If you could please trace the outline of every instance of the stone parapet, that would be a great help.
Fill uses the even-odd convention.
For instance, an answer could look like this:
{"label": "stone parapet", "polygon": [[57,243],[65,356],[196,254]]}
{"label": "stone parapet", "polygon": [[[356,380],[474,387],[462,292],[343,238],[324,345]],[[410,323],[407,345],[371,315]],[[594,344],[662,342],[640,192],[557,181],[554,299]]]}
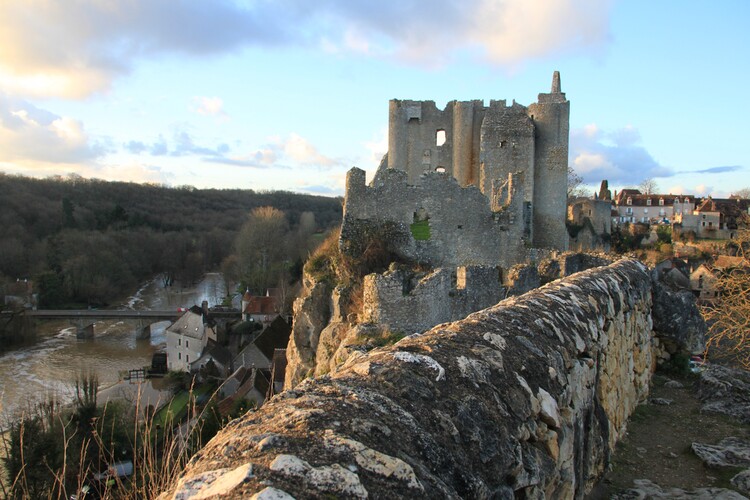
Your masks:
{"label": "stone parapet", "polygon": [[394,345],[350,358],[344,366],[327,376],[306,381],[229,424],[188,464],[179,487],[163,496],[181,499],[188,488],[195,495],[218,488],[229,498],[319,498],[324,497],[363,498],[583,498],[604,471],[615,444],[625,431],[626,421],[638,403],[646,398],[653,363],[651,330],[652,284],[647,268],[637,261],[623,260],[604,268],[589,270],[510,299],[454,323],[440,325],[423,334],[407,337]]}

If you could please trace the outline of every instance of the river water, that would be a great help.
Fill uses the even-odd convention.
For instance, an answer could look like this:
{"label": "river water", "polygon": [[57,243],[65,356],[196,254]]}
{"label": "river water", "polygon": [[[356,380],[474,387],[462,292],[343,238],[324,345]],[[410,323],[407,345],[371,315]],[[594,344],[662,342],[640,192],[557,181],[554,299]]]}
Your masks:
{"label": "river water", "polygon": [[[37,328],[37,339],[34,344],[8,351],[0,355],[0,428],[4,428],[9,418],[25,410],[34,402],[52,395],[64,402],[72,401],[74,393],[74,381],[82,370],[97,373],[101,387],[111,386],[120,380],[121,372],[150,365],[152,354],[164,346],[165,340],[164,330],[170,322],[157,323],[152,327],[151,339],[135,340],[135,323],[125,322],[102,321],[96,323],[94,338],[85,340],[76,338],[76,327],[65,321],[39,321]],[[165,289],[160,279],[156,278],[143,285],[139,290],[116,308],[168,310],[199,305],[204,299],[212,306],[220,304],[226,293],[224,278],[218,273],[209,273],[195,286],[182,288],[179,284]]]}

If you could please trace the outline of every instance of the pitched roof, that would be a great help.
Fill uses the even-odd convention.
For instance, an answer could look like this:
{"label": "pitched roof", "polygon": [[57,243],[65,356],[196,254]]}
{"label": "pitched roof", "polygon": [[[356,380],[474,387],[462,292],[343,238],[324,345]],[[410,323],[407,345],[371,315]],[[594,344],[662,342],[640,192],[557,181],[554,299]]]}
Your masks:
{"label": "pitched roof", "polygon": [[291,328],[285,320],[279,316],[265,329],[261,333],[255,340],[254,343],[267,359],[273,359],[275,349],[286,348],[291,332]]}
{"label": "pitched roof", "polygon": [[219,344],[218,344],[211,340],[209,340],[208,344],[204,353],[204,357],[207,354],[217,361],[223,365],[227,366],[230,362],[232,358],[231,352],[226,348]]}
{"label": "pitched roof", "polygon": [[273,296],[251,296],[243,312],[247,314],[273,314],[277,312],[277,299]]}
{"label": "pitched roof", "polygon": [[285,373],[287,365],[286,349],[275,349],[273,357],[273,377],[274,381],[279,382],[283,382],[285,377]]}
{"label": "pitched roof", "polygon": [[711,197],[709,197],[702,201],[696,210],[697,211],[702,213],[705,212],[718,212],[716,205]]}
{"label": "pitched roof", "polygon": [[192,338],[201,339],[203,336],[205,329],[204,319],[200,308],[197,308],[199,312],[195,312],[192,308],[187,311],[172,325],[167,328],[167,332],[175,333],[180,335],[184,335]]}
{"label": "pitched roof", "polygon": [[[632,191],[630,190],[623,190],[618,195],[616,201],[618,206],[661,206],[658,201],[663,200],[663,206],[669,206],[674,205],[675,201],[679,203],[684,203],[686,199],[690,203],[695,203],[695,197],[691,195],[659,194],[647,194],[633,193],[620,196],[624,191]],[[626,203],[628,198],[630,198],[631,202],[630,204]]]}

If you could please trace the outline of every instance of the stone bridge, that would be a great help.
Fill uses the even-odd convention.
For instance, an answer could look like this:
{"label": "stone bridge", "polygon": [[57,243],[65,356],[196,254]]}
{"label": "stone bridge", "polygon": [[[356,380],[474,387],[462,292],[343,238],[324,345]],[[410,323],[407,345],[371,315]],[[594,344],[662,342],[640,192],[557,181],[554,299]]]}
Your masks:
{"label": "stone bridge", "polygon": [[[472,314],[460,321],[439,325],[424,333],[353,358],[330,375],[306,381],[229,424],[190,461],[178,484],[161,498],[206,498],[223,494],[230,498],[508,498],[583,498],[601,476],[635,406],[646,399],[660,344],[654,298],[660,296],[645,265],[633,260],[625,260],[580,273]],[[678,329],[694,320],[669,311]]]}
{"label": "stone bridge", "polygon": [[[184,313],[175,309],[167,310],[87,310],[29,310],[23,311],[24,320],[41,320],[64,319],[69,321],[77,326],[77,337],[82,338],[92,338],[94,334],[94,323],[103,320],[125,320],[135,323],[135,334],[137,339],[146,339],[150,337],[152,324],[161,321],[169,321],[173,322]],[[212,311],[211,315],[215,318],[232,319],[239,319],[240,312]]]}

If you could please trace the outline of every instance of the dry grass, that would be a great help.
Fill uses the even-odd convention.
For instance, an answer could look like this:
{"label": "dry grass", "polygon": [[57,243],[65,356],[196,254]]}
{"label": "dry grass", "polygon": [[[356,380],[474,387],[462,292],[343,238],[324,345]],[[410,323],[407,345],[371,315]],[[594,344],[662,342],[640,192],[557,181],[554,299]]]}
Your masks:
{"label": "dry grass", "polygon": [[[74,425],[65,422],[66,417],[60,412],[49,423],[60,427],[63,457],[62,467],[57,469],[47,466],[48,476],[44,488],[34,482],[31,469],[40,465],[31,463],[23,455],[24,446],[22,441],[20,461],[23,465],[15,477],[0,476],[0,490],[5,498],[33,498],[68,499],[74,494],[81,498],[92,498],[90,490],[97,489],[92,497],[134,499],[154,498],[174,484],[193,453],[203,445],[199,437],[206,407],[199,411],[193,403],[186,423],[166,430],[154,423],[154,412],[137,404],[132,410],[132,426],[128,454],[132,456],[133,474],[129,477],[111,477],[103,481],[94,481],[94,475],[107,468],[96,464],[112,464],[122,461],[122,457],[100,454],[104,450],[109,449],[107,442],[118,429],[113,428],[95,427],[92,433],[81,441],[80,449],[74,442],[78,431]],[[9,433],[5,433],[2,439],[5,456],[11,456]],[[102,415],[110,411],[106,404]],[[25,419],[19,424],[23,432]],[[21,440],[27,434],[21,432]]]}

